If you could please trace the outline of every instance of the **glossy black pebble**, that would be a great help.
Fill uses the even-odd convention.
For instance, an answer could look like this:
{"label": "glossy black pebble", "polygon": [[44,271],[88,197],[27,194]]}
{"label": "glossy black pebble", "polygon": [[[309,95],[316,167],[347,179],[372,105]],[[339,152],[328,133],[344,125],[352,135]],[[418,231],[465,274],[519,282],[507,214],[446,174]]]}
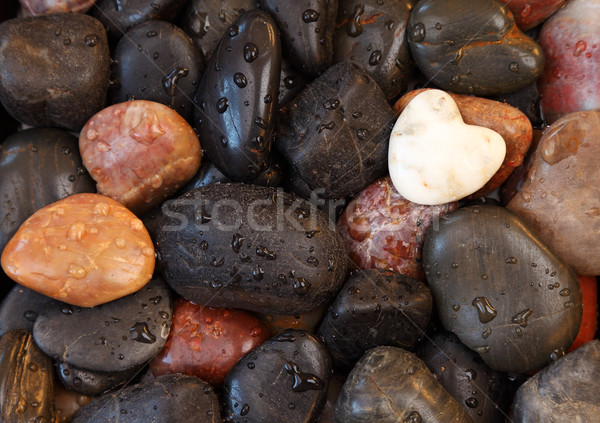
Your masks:
{"label": "glossy black pebble", "polygon": [[64,13],[43,16],[11,19],[0,24],[0,102],[14,118],[27,125],[59,127],[77,131],[97,112],[104,107],[110,76],[110,54],[105,30],[98,20],[84,14]]}
{"label": "glossy black pebble", "polygon": [[172,310],[170,291],[162,280],[155,278],[138,292],[111,302],[92,308],[81,308],[59,303],[36,320],[33,331],[36,342],[45,353],[59,361],[83,369],[104,372],[118,372],[138,367],[154,357],[164,346],[170,329]]}
{"label": "glossy black pebble", "polygon": [[284,54],[301,73],[314,77],[319,75],[331,65],[333,56],[333,37],[335,21],[338,9],[338,0],[260,0],[262,8],[270,13],[281,32]]}
{"label": "glossy black pebble", "polygon": [[407,32],[412,55],[420,70],[435,84],[442,89],[458,93],[482,96],[509,93],[522,89],[535,82],[542,72],[544,65],[544,56],[540,46],[518,29],[509,10],[499,2],[492,0],[450,0],[446,1],[422,0],[417,3],[410,16]]}
{"label": "glossy black pebble", "polygon": [[223,174],[236,181],[248,181],[254,178],[267,167],[276,115],[278,111],[277,98],[281,68],[281,47],[278,31],[272,18],[263,11],[253,10],[242,15],[226,32],[206,68],[195,98],[196,106],[194,116],[197,131],[205,153],[209,160],[215,164]]}
{"label": "glossy black pebble", "polygon": [[119,387],[131,382],[142,369],[144,365],[128,370],[116,372],[101,372],[82,369],[61,362],[56,364],[57,372],[57,376],[61,383],[68,389],[81,394],[94,396]]}
{"label": "glossy black pebble", "polygon": [[319,328],[319,333],[331,354],[335,366],[351,369],[356,362],[368,349],[381,345],[395,346],[411,349],[417,340],[423,336],[429,322],[433,306],[431,293],[426,285],[420,281],[397,273],[376,269],[371,269],[358,272],[348,278],[337,297],[329,308]]}
{"label": "glossy black pebble", "polygon": [[99,20],[100,20],[106,29],[111,40],[119,40],[129,29],[138,24],[150,20],[156,20],[173,21],[186,4],[186,1],[176,0],[98,0],[91,10],[91,14]]}
{"label": "glossy black pebble", "polygon": [[114,53],[113,76],[115,87],[111,92],[112,103],[119,103],[130,99],[155,101],[171,107],[187,120],[191,120],[193,113],[193,99],[203,71],[200,54],[189,36],[171,23],[154,20],[135,25],[119,42]]}
{"label": "glossy black pebble", "polygon": [[512,400],[509,381],[506,374],[492,370],[482,361],[479,355],[461,343],[459,339],[454,334],[447,332],[442,332],[433,335],[425,340],[420,348],[420,356],[437,380],[456,400],[469,414],[475,423],[504,423],[508,412],[508,406]]}
{"label": "glossy black pebble", "polygon": [[363,67],[380,86],[390,101],[406,90],[407,86],[407,79],[414,66],[410,55],[406,33],[406,29],[410,13],[414,5],[415,0],[383,1],[378,0],[340,0],[336,31],[334,37],[334,64],[345,60],[351,61]]}
{"label": "glossy black pebble", "polygon": [[313,421],[317,415],[320,405],[324,401],[331,369],[331,362],[326,348],[309,332],[289,329],[270,339],[243,357],[229,373],[225,382],[222,395],[224,416],[234,422],[255,423],[274,422],[289,423]]}
{"label": "glossy black pebble", "polygon": [[37,317],[51,307],[55,306],[59,302],[20,285],[15,285],[10,291],[0,304],[0,336],[14,329],[25,329],[31,331]]}
{"label": "glossy black pebble", "polygon": [[228,0],[225,2],[216,2],[212,0],[188,0],[186,8],[182,14],[182,21],[181,28],[190,36],[197,47],[201,55],[204,64],[208,63],[223,36],[234,22],[245,12],[256,8],[257,4],[257,0]]}
{"label": "glossy black pebble", "polygon": [[336,295],[345,278],[347,261],[345,246],[339,234],[327,216],[310,203],[280,189],[244,184],[213,184],[191,191],[168,203],[163,207],[157,220],[155,242],[158,255],[157,268],[171,287],[182,296],[199,304],[215,307],[228,307],[275,314],[302,314],[319,308]]}
{"label": "glossy black pebble", "polygon": [[131,385],[115,393],[108,393],[93,400],[81,409],[72,419],[72,423],[175,423],[221,423],[217,396],[209,384],[193,376],[181,375],[164,375],[146,383]]}
{"label": "glossy black pebble", "polygon": [[371,182],[387,173],[387,156],[390,132],[395,120],[395,115],[380,87],[363,69],[353,63],[343,62],[331,67],[311,83],[287,105],[287,109],[278,128],[276,147],[291,164],[294,172],[312,189],[325,198],[338,198],[355,194]]}
{"label": "glossy black pebble", "polygon": [[473,422],[467,413],[438,382],[422,361],[413,354],[401,348],[385,346],[381,346],[368,351],[355,366],[345,382],[335,408],[335,417],[337,422],[356,423],[367,421],[385,423],[405,422],[410,423],[424,422],[433,423],[446,423]]}
{"label": "glossy black pebble", "polygon": [[465,345],[477,352],[492,369],[499,371],[522,372],[536,370],[547,364],[553,356],[560,355],[572,344],[579,330],[582,317],[582,302],[580,286],[576,276],[566,263],[549,251],[515,214],[502,207],[484,205],[461,208],[447,215],[440,221],[439,228],[427,233],[423,249],[425,272],[442,325],[457,335]]}
{"label": "glossy black pebble", "polygon": [[54,393],[53,370],[51,361],[36,345],[30,331],[18,329],[4,334],[0,339],[0,421],[8,423],[35,422],[54,422]]}
{"label": "glossy black pebble", "polygon": [[522,385],[516,393],[514,403],[514,423],[539,422],[597,422],[600,414],[600,403],[597,398],[600,390],[600,342],[596,338],[541,370]]}
{"label": "glossy black pebble", "polygon": [[95,183],[84,168],[79,152],[77,138],[64,130],[45,128],[36,128],[15,133],[0,144],[0,251],[4,249],[5,245],[16,232],[22,223],[40,208],[73,194],[89,192],[95,192]]}

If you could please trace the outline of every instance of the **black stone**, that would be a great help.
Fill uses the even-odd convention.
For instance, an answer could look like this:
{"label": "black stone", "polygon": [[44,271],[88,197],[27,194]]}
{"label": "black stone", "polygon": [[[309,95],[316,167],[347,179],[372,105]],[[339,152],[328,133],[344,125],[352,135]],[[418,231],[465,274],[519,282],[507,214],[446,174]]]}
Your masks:
{"label": "black stone", "polygon": [[32,331],[34,323],[38,316],[42,314],[51,307],[56,306],[59,302],[20,285],[14,285],[10,291],[0,304],[0,336],[14,329],[23,329]]}
{"label": "black stone", "polygon": [[443,89],[458,93],[483,96],[514,92],[530,85],[540,76],[544,66],[544,57],[540,46],[521,32],[516,26],[512,15],[506,7],[494,0],[452,0],[446,1],[420,0],[411,13],[407,30],[410,49],[419,68],[434,84]]}
{"label": "black stone", "polygon": [[492,370],[482,361],[479,355],[461,343],[456,335],[446,332],[440,332],[424,340],[420,348],[420,356],[437,380],[456,400],[469,414],[475,423],[504,423],[508,415],[508,407],[512,399],[509,380],[506,374]]}
{"label": "black stone", "polygon": [[492,99],[506,103],[517,108],[524,113],[534,127],[540,127],[543,122],[541,114],[540,99],[540,95],[536,83],[534,83],[518,91],[512,93],[504,94],[492,97]]}
{"label": "black stone", "polygon": [[256,8],[257,0],[227,0],[227,2],[217,2],[210,0],[190,0],[185,10],[182,14],[182,22],[181,27],[193,40],[198,49],[205,64],[210,60],[221,39],[226,33],[230,26],[245,12]]}
{"label": "black stone", "polygon": [[173,21],[186,4],[186,1],[176,0],[98,0],[91,10],[92,15],[102,22],[111,40],[118,40],[130,29],[136,25],[149,20],[161,20],[170,22]]}
{"label": "black stone", "polygon": [[350,370],[368,349],[381,345],[395,346],[410,349],[425,333],[433,307],[431,294],[427,286],[420,281],[394,272],[376,269],[360,271],[349,277],[325,315],[319,328],[319,333],[331,353],[334,365]]}
{"label": "black stone", "polygon": [[387,172],[387,156],[390,133],[396,117],[380,87],[362,68],[346,61],[333,66],[311,83],[287,105],[287,113],[283,114],[275,146],[291,164],[294,172],[312,189],[325,198],[338,198],[353,195]]}
{"label": "black stone", "polygon": [[209,160],[215,164],[223,174],[236,181],[249,181],[267,168],[277,105],[277,94],[281,69],[281,48],[277,28],[269,15],[262,11],[254,10],[245,13],[229,28],[207,66],[196,95],[195,124],[205,153]]}
{"label": "black stone", "polygon": [[59,127],[77,131],[96,113],[104,107],[110,76],[110,56],[106,32],[99,21],[89,16],[77,13],[65,13],[33,17],[11,19],[0,24],[0,102],[16,120],[31,126],[44,126]]}
{"label": "black stone", "polygon": [[69,390],[85,395],[95,396],[120,387],[131,382],[142,370],[145,365],[128,370],[117,372],[101,372],[82,369],[67,364],[63,362],[56,363],[58,380]]}
{"label": "black stone", "polygon": [[217,397],[212,388],[209,384],[193,376],[181,375],[165,375],[148,382],[129,386],[115,393],[107,393],[95,399],[79,410],[73,418],[71,423],[112,423],[116,422],[139,423],[221,423]]}
{"label": "black stone", "polygon": [[442,325],[457,335],[465,345],[479,353],[484,361],[493,369],[499,371],[524,372],[538,369],[548,363],[551,357],[569,348],[578,333],[582,317],[582,302],[580,286],[576,276],[566,263],[549,251],[515,214],[501,207],[485,205],[462,208],[447,215],[441,220],[438,228],[427,233],[423,249],[425,272]]}
{"label": "black stone", "polygon": [[0,421],[8,423],[17,422],[54,422],[54,391],[53,372],[51,360],[36,346],[30,331],[19,329],[4,334],[0,339]]}
{"label": "black stone", "polygon": [[0,251],[4,249],[5,245],[16,232],[22,223],[40,208],[73,194],[88,192],[95,192],[95,183],[84,168],[79,152],[78,139],[64,130],[54,129],[38,128],[18,132],[6,139],[0,146]]}
{"label": "black stone", "polygon": [[388,99],[392,100],[406,90],[409,76],[414,67],[410,55],[406,33],[406,29],[410,13],[415,1],[411,0],[384,1],[378,0],[340,0],[337,22],[337,29],[334,36],[334,64],[345,60],[353,62],[365,69],[369,74],[380,86]]}
{"label": "black stone", "polygon": [[254,423],[275,422],[295,423],[314,421],[326,394],[327,385],[331,370],[331,362],[326,349],[315,337],[308,332],[289,329],[266,341],[243,357],[229,373],[224,384],[222,397],[224,417],[234,422]]}
{"label": "black stone", "polygon": [[303,314],[321,307],[335,296],[345,279],[347,257],[343,241],[326,215],[309,202],[277,189],[244,184],[213,184],[189,192],[165,205],[158,220],[155,242],[158,255],[157,268],[171,287],[185,298],[200,304],[215,307],[229,307],[275,314]]}
{"label": "black stone", "polygon": [[92,308],[81,308],[62,303],[40,315],[35,323],[33,332],[36,342],[44,352],[58,361],[83,369],[102,372],[120,372],[139,367],[156,355],[165,345],[170,328],[172,311],[171,296],[169,289],[162,280],[155,278],[138,292],[111,302]]}
{"label": "black stone", "polygon": [[114,53],[113,78],[115,82],[111,97],[113,103],[119,103],[130,99],[155,101],[171,107],[187,120],[191,120],[193,113],[193,99],[203,71],[200,54],[189,36],[172,24],[164,21],[151,20],[137,25],[128,31],[126,35],[119,42]]}
{"label": "black stone", "polygon": [[438,382],[422,361],[412,353],[398,347],[381,346],[368,351],[350,373],[343,387],[335,408],[335,417],[337,422],[356,423],[368,421],[384,423],[406,422],[411,423],[421,422],[436,423],[467,423],[473,421],[467,413]]}
{"label": "black stone", "polygon": [[513,421],[517,423],[536,422],[592,422],[597,421],[600,413],[600,403],[598,399],[598,393],[600,389],[600,341],[596,339],[587,343],[541,370],[522,385],[515,395]]}
{"label": "black stone", "polygon": [[281,33],[284,54],[298,71],[309,76],[318,76],[331,65],[333,56],[333,36],[336,16],[338,9],[338,0],[260,0],[262,8],[268,11],[275,21]]}

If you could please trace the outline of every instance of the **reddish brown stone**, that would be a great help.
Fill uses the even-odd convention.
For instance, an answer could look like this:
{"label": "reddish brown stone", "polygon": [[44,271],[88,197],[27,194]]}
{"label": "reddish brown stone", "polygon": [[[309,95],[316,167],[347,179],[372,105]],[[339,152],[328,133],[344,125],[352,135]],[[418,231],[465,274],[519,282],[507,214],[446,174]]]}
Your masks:
{"label": "reddish brown stone", "polygon": [[349,256],[360,269],[376,268],[390,270],[418,279],[423,280],[424,276],[421,260],[422,247],[426,231],[443,215],[456,209],[457,202],[434,206],[420,205],[405,199],[397,192],[388,176],[378,180],[359,193],[348,206],[339,219],[337,226],[346,244]]}
{"label": "reddish brown stone", "polygon": [[552,123],[566,114],[578,111],[600,109],[600,0],[570,0],[564,8],[560,10],[544,24],[539,36],[539,42],[546,58],[546,64],[542,75],[538,83],[541,96],[541,106],[544,116],[548,123]]}
{"label": "reddish brown stone", "polygon": [[241,310],[205,307],[183,299],[178,299],[175,303],[171,330],[165,347],[150,363],[150,368],[155,376],[171,373],[181,373],[196,376],[216,387],[220,387],[223,383],[228,372],[245,354],[264,342],[269,336],[268,330],[252,315]]}
{"label": "reddish brown stone", "polygon": [[532,28],[543,22],[564,4],[566,0],[498,0],[508,7],[513,14],[517,25],[520,29],[524,31]]}
{"label": "reddish brown stone", "polygon": [[[471,96],[462,95],[448,92],[457,104],[465,123],[489,128],[500,134],[506,143],[506,156],[500,168],[484,187],[472,194],[467,198],[476,198],[484,196],[499,188],[517,166],[521,164],[532,140],[532,125],[528,118],[519,110],[511,106],[497,101]],[[426,89],[420,89],[409,92],[399,99],[394,106],[394,110],[400,113],[413,98]]]}
{"label": "reddish brown stone", "polygon": [[510,202],[507,207],[522,217],[547,246],[570,265],[578,275],[600,275],[600,244],[597,237],[600,232],[600,169],[597,164],[600,153],[600,111],[572,113],[558,120],[546,131],[535,152],[534,161],[520,190]]}

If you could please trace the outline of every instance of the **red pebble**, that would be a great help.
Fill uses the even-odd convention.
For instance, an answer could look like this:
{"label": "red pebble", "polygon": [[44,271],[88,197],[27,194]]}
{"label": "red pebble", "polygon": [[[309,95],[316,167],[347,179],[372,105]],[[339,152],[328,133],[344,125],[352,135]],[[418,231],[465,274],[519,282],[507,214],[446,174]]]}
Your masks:
{"label": "red pebble", "polygon": [[269,338],[269,332],[257,318],[242,310],[205,307],[181,298],[175,302],[171,330],[165,347],[150,363],[150,368],[154,376],[172,373],[181,373],[196,376],[216,387],[220,387],[223,383],[228,372],[243,356]]}
{"label": "red pebble", "polygon": [[565,0],[501,0],[499,1],[508,7],[513,14],[517,25],[523,31],[530,29],[545,21],[549,17],[565,3]]}
{"label": "red pebble", "polygon": [[394,271],[423,281],[424,275],[421,259],[425,233],[441,216],[458,208],[456,202],[433,206],[420,205],[409,201],[397,192],[388,176],[380,179],[368,186],[356,196],[343,213],[338,222],[338,229],[345,241],[350,257],[360,269],[378,268]]}
{"label": "red pebble", "polygon": [[594,339],[597,328],[598,296],[598,290],[596,277],[592,276],[578,276],[582,292],[583,312],[581,327],[575,340],[569,350],[571,351]]}
{"label": "red pebble", "polygon": [[544,24],[539,36],[539,41],[546,58],[546,63],[539,85],[541,97],[541,105],[544,116],[548,123],[552,123],[562,116],[571,112],[591,110],[600,108],[600,0],[571,0]]}

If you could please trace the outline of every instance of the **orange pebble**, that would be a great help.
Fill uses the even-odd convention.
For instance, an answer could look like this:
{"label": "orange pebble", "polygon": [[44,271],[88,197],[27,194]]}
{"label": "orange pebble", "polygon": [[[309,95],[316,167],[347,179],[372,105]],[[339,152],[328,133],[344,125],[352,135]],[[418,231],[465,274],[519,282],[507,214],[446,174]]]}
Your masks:
{"label": "orange pebble", "polygon": [[582,292],[583,314],[580,329],[576,338],[569,350],[571,351],[594,339],[597,328],[597,319],[598,303],[597,290],[598,290],[596,278],[593,276],[578,276]]}
{"label": "orange pebble", "polygon": [[85,193],[73,195],[42,208],[25,221],[4,249],[1,259],[2,267],[9,277],[20,284],[45,295],[76,306],[91,307],[117,299],[137,291],[151,279],[155,263],[155,253],[152,241],[142,221],[120,203],[102,195]]}

